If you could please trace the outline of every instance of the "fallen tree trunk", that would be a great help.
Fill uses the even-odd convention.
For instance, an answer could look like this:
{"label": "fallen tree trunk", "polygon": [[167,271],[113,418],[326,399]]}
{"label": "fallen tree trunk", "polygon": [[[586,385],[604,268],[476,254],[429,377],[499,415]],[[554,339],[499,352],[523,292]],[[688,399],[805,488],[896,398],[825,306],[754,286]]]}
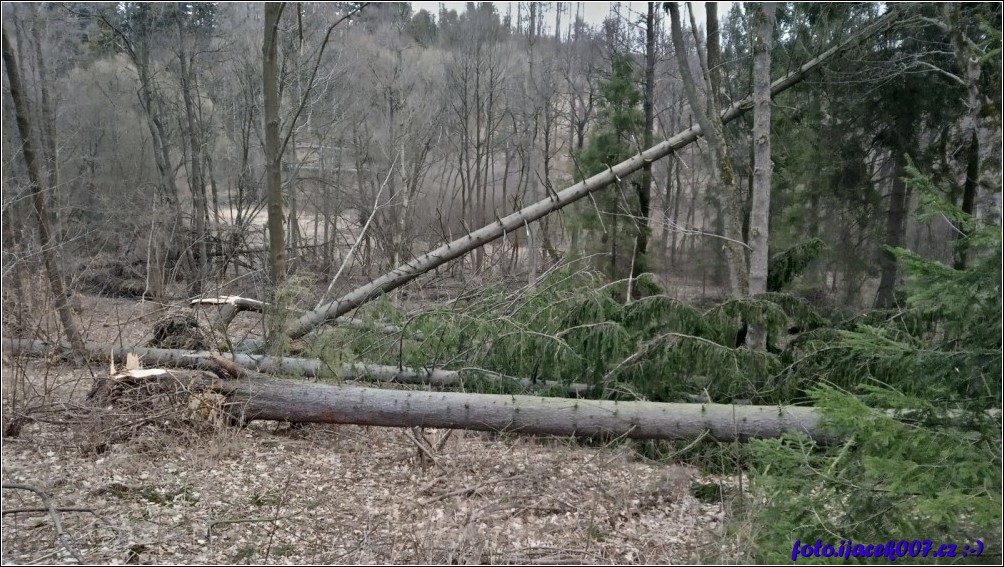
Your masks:
{"label": "fallen tree trunk", "polygon": [[[462,386],[464,382],[459,372],[445,369],[401,368],[394,366],[359,363],[344,363],[334,368],[319,359],[257,355],[242,353],[213,353],[206,351],[141,347],[119,347],[105,343],[86,342],[84,346],[86,354],[93,359],[106,362],[110,355],[115,362],[125,363],[128,353],[136,354],[147,366],[156,366],[204,370],[216,369],[217,365],[213,360],[214,356],[233,362],[243,368],[260,372],[310,378],[338,378],[350,381],[379,382],[428,385],[445,388]],[[67,347],[37,340],[2,338],[0,342],[3,351],[15,356],[25,355],[38,356],[60,355],[68,353]],[[563,388],[568,395],[577,396],[585,395],[592,387],[587,384],[575,383],[567,385],[551,381],[534,381],[528,378],[507,377],[485,372],[486,377],[510,381],[527,389],[536,387],[551,388]]]}
{"label": "fallen tree trunk", "polygon": [[[201,298],[190,301],[190,305],[194,307],[201,306],[217,306],[217,315],[212,324],[213,328],[225,332],[238,313],[245,311],[263,313],[268,304],[258,300],[235,296],[222,296],[213,298]],[[334,320],[335,325],[369,331],[373,330],[383,334],[392,335],[399,335],[403,334],[403,329],[395,325],[376,323],[371,324],[358,319],[344,317],[340,317]],[[419,332],[413,334],[412,339],[420,342],[424,340],[424,335]]]}
{"label": "fallen tree trunk", "polygon": [[[398,267],[390,272],[343,296],[306,313],[290,324],[285,333],[292,339],[301,338],[318,326],[341,316],[376,297],[399,287],[425,273],[507,234],[523,228],[528,224],[564,207],[692,143],[702,135],[700,125],[694,126],[602,172],[509,215]],[[847,40],[811,60],[771,85],[771,95],[775,96],[799,82],[810,72],[832,58],[880,32],[888,29],[898,20],[899,12],[892,8],[888,13]],[[720,115],[724,125],[752,109],[752,95],[733,104]],[[249,340],[238,347],[246,352],[258,350],[262,344],[259,340]]]}
{"label": "fallen tree trunk", "polygon": [[800,407],[671,404],[648,402],[625,402],[521,396],[376,389],[278,379],[255,373],[228,380],[204,371],[172,371],[148,369],[117,374],[106,380],[101,389],[102,403],[115,401],[115,395],[123,390],[181,392],[200,404],[213,403],[218,407],[200,409],[203,415],[230,415],[230,422],[245,424],[254,420],[270,420],[300,423],[349,424],[396,427],[426,427],[561,436],[651,439],[696,439],[705,435],[716,440],[726,441],[776,437],[788,432],[802,431],[819,440],[828,440],[819,427],[819,416],[812,408]]}

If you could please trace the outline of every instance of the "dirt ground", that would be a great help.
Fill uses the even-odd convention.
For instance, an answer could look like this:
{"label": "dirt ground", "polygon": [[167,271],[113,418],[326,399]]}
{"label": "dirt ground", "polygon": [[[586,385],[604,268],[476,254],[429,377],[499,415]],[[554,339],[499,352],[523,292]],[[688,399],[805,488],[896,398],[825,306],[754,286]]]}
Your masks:
{"label": "dirt ground", "polygon": [[[2,439],[2,560],[3,564],[76,563],[75,554],[90,563],[278,563],[501,563],[538,564],[714,562],[730,554],[722,505],[701,503],[690,493],[695,481],[714,482],[690,468],[644,462],[625,446],[587,447],[565,439],[501,436],[461,431],[425,430],[434,459],[421,457],[410,430],[348,426],[298,427],[259,421],[244,429],[192,425],[182,410],[145,415],[113,407],[95,407],[84,400],[95,376],[108,372],[107,366],[69,367],[60,361],[4,359],[4,417],[15,415],[11,407],[32,409],[18,435]],[[136,344],[158,315],[157,306],[129,301],[84,299],[92,339]],[[48,494],[64,534],[61,539],[36,494],[10,485],[26,485]]]}

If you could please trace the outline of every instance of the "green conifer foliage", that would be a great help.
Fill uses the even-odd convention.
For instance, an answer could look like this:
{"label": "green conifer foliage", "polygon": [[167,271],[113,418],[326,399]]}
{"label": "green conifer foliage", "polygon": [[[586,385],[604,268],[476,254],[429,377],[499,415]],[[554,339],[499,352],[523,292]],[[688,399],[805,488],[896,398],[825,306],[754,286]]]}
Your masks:
{"label": "green conifer foliage", "polygon": [[[644,115],[640,107],[643,96],[637,87],[634,66],[630,55],[616,52],[612,55],[610,75],[599,84],[601,98],[597,129],[581,152],[574,156],[578,170],[575,175],[579,181],[600,172],[640,152],[639,140],[644,124]],[[609,188],[595,194],[593,200],[574,207],[574,215],[579,219],[572,225],[581,230],[586,230],[596,242],[587,243],[587,250],[600,253],[598,265],[612,280],[626,278],[631,274],[632,263],[644,264],[644,260],[634,249],[635,238],[639,230],[646,230],[638,220],[641,214],[635,184],[640,183],[636,176],[630,176]]]}
{"label": "green conifer foliage", "polygon": [[[839,544],[840,538],[872,543],[903,539],[959,544],[959,553],[980,538],[986,547],[979,559],[971,556],[963,561],[1000,562],[1002,512],[1001,359],[1001,227],[972,219],[942,199],[912,165],[906,175],[913,188],[924,193],[925,214],[942,214],[971,229],[963,245],[983,251],[965,270],[958,270],[904,249],[891,249],[908,275],[905,310],[877,312],[847,321],[841,330],[816,331],[803,337],[801,356],[789,375],[815,376],[820,385],[810,389],[811,396],[843,443],[823,448],[802,437],[755,442],[753,448],[760,465],[754,483],[766,503],[753,522],[759,527],[757,559],[766,562],[790,561],[793,540]],[[960,558],[906,558],[899,561],[956,562]]]}

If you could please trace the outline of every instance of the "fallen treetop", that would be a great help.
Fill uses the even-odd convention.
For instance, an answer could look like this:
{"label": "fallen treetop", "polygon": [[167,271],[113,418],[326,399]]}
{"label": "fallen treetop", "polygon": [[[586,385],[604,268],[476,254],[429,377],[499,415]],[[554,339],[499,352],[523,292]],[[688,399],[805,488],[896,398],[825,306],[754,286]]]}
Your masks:
{"label": "fallen treetop", "polygon": [[[560,209],[694,142],[702,134],[699,125],[694,126],[602,172],[509,215],[408,262],[339,298],[306,313],[291,323],[285,332],[293,340],[302,337],[318,326],[343,315],[382,294],[397,288],[427,272]],[[861,43],[866,39],[891,28],[901,16],[897,10],[891,9],[886,14],[845,41],[814,58],[772,84],[771,95],[776,95],[801,81],[810,72],[835,56]],[[730,105],[721,115],[723,123],[730,122],[752,108],[752,95]],[[244,352],[259,350],[263,343],[257,340],[249,340],[237,347]]]}

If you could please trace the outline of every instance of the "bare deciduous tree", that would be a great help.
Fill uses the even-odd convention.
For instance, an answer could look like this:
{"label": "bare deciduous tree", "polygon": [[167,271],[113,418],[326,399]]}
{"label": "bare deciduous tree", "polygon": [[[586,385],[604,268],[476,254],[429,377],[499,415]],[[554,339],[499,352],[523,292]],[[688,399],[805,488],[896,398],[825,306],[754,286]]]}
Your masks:
{"label": "bare deciduous tree", "polygon": [[35,147],[31,123],[31,113],[21,79],[21,72],[6,27],[2,28],[3,58],[11,94],[14,104],[16,121],[22,144],[22,152],[28,169],[29,191],[34,207],[45,269],[51,290],[55,299],[55,306],[66,336],[78,356],[84,352],[83,339],[70,305],[71,291],[67,288],[63,279],[58,252],[59,244],[52,231],[52,225],[48,209],[47,198],[43,186],[44,181]]}
{"label": "bare deciduous tree", "polygon": [[264,142],[266,175],[265,179],[267,206],[267,217],[269,252],[269,273],[272,285],[278,286],[286,276],[286,256],[282,186],[282,155],[279,136],[279,73],[278,46],[279,22],[286,3],[264,3],[264,34],[262,46],[263,61],[262,74],[262,81],[264,97]]}
{"label": "bare deciduous tree", "polygon": [[[670,12],[672,39],[684,86],[692,111],[709,144],[713,184],[721,188],[724,205],[725,227],[724,248],[727,259],[731,293],[740,296],[748,295],[749,289],[746,249],[742,236],[742,218],[739,195],[732,161],[726,146],[723,123],[719,118],[718,94],[715,88],[714,73],[710,68],[710,62],[718,57],[710,48],[718,39],[709,39],[709,51],[703,54],[698,42],[698,59],[702,61],[700,80],[691,70],[684,41],[679,5],[675,2],[666,2],[666,8]],[[709,29],[717,29],[717,12],[714,8],[708,13]],[[705,92],[706,96],[702,99],[699,91]]]}

